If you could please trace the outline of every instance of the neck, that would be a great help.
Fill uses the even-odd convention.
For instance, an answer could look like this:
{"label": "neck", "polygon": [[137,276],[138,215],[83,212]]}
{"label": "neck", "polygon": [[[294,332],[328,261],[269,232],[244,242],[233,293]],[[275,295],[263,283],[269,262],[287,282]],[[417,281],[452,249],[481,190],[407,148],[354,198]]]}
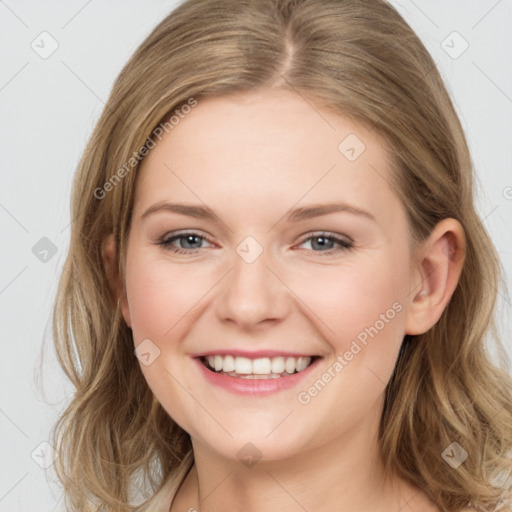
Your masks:
{"label": "neck", "polygon": [[292,457],[278,460],[267,460],[264,455],[256,464],[249,466],[238,460],[224,458],[207,446],[193,439],[195,463],[187,478],[172,510],[196,510],[200,512],[210,512],[218,510],[229,510],[233,512],[267,512],[271,503],[272,509],[293,512],[303,512],[307,510],[346,512],[357,510],[371,510],[375,512],[399,510],[413,499],[419,504],[425,505],[424,510],[437,510],[429,507],[424,495],[402,480],[395,478],[391,481],[385,480],[379,453],[375,429],[358,423],[353,429],[333,438],[331,442],[323,444],[320,438],[316,447],[295,453]]}

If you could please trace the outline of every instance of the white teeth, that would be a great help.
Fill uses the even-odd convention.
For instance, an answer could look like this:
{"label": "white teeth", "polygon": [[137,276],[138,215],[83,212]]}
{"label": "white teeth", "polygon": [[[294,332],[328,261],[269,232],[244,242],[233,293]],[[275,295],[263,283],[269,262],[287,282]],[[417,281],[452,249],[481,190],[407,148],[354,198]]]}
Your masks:
{"label": "white teeth", "polygon": [[224,357],[222,370],[225,372],[230,372],[235,370],[235,360],[233,356],[229,355]]}
{"label": "white teeth", "polygon": [[245,357],[237,357],[230,355],[223,356],[219,355],[214,356],[210,355],[205,358],[209,367],[215,371],[243,378],[251,378],[255,379],[262,378],[278,378],[283,375],[290,375],[296,372],[302,371],[308,367],[312,361],[312,357],[284,357],[280,356],[271,358],[266,357],[251,360]]}
{"label": "white teeth", "polygon": [[241,357],[236,357],[234,360],[235,364],[235,368],[234,371],[238,374],[251,374],[252,372],[252,363],[250,359],[249,358]]}
{"label": "white teeth", "polygon": [[303,370],[309,365],[310,361],[310,359],[308,362],[308,358],[304,357],[299,357],[298,360],[296,368],[298,372]]}
{"label": "white teeth", "polygon": [[284,357],[276,357],[271,359],[271,367],[272,373],[276,374],[283,373],[285,369],[285,361]]}
{"label": "white teeth", "polygon": [[296,367],[296,362],[295,358],[291,357],[286,358],[285,367],[286,372],[291,373],[292,373],[295,371]]}
{"label": "white teeth", "polygon": [[223,359],[221,356],[217,355],[215,356],[214,357],[214,367],[216,371],[218,371],[222,370],[223,366]]}
{"label": "white teeth", "polygon": [[271,372],[271,362],[269,358],[262,358],[260,359],[254,359],[252,362],[252,371],[251,373],[258,375],[263,375],[272,373]]}

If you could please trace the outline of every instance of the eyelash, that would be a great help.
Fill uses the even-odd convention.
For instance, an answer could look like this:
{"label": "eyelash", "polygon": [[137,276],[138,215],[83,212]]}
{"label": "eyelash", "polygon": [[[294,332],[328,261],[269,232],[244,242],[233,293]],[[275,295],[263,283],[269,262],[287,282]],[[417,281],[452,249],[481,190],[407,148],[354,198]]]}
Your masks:
{"label": "eyelash", "polygon": [[[350,251],[353,247],[353,242],[346,239],[341,238],[329,233],[322,232],[313,234],[303,240],[298,244],[300,245],[307,241],[320,238],[337,243],[342,247],[338,249],[332,249],[325,251],[314,251],[312,248],[311,251],[319,253],[322,255],[330,255],[340,251]],[[185,249],[173,246],[172,247],[172,242],[182,238],[185,238],[189,236],[193,236],[205,241],[212,243],[208,238],[194,232],[185,232],[166,238],[165,237],[157,244],[164,247],[164,249],[169,250],[174,253],[181,254],[194,254],[202,248],[189,249]]]}

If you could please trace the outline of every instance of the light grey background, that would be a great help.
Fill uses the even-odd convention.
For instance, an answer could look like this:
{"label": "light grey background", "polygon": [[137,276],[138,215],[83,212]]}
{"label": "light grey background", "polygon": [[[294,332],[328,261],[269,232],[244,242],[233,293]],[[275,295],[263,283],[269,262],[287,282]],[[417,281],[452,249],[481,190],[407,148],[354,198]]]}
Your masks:
{"label": "light grey background", "polygon": [[[51,448],[43,443],[72,389],[55,363],[51,346],[50,315],[57,282],[69,243],[69,198],[71,181],[80,155],[107,98],[114,80],[125,62],[150,31],[177,3],[170,0],[121,1],[75,0],[66,2],[0,1],[0,136],[2,167],[0,194],[1,245],[0,306],[2,337],[0,416],[0,512],[46,512],[64,510],[59,489],[48,484],[43,466],[51,462]],[[437,63],[454,98],[469,140],[479,179],[477,186],[478,209],[502,257],[508,289],[512,268],[512,236],[510,227],[512,210],[512,0],[400,0],[393,2],[422,39]],[[511,356],[510,299],[505,290],[499,290],[500,332]],[[36,368],[44,338],[47,347],[43,378],[49,404],[45,402],[38,388]],[[33,247],[45,236],[56,246],[56,255],[34,254]],[[58,48],[48,56],[52,44],[58,44]]]}

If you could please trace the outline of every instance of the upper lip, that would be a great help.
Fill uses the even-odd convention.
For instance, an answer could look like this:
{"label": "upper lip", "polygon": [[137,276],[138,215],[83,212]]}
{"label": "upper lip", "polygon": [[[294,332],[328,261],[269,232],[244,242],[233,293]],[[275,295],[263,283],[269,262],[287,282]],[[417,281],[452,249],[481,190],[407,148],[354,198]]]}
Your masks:
{"label": "upper lip", "polygon": [[236,349],[220,349],[218,350],[211,350],[193,354],[192,357],[203,357],[219,355],[222,356],[231,355],[237,357],[244,357],[250,359],[282,357],[317,357],[317,354],[309,354],[297,352],[291,352],[275,350],[263,350],[251,351]]}

